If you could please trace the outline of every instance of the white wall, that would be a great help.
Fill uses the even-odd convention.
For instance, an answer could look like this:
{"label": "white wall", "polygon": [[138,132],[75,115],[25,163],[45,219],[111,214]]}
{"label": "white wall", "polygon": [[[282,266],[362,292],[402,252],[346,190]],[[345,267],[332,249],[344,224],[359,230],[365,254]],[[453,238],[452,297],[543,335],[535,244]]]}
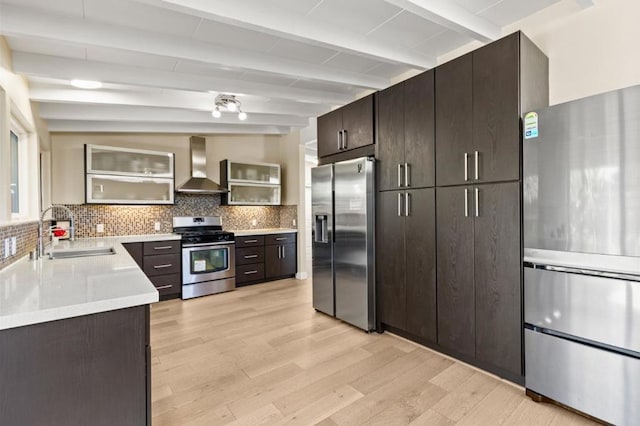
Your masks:
{"label": "white wall", "polygon": [[[37,107],[32,105],[29,99],[29,88],[26,80],[13,72],[10,49],[4,38],[0,36],[0,223],[15,221],[11,216],[10,179],[10,153],[9,130],[12,117],[26,132],[25,141],[28,145],[25,151],[26,157],[21,160],[20,165],[28,168],[25,175],[27,181],[25,187],[26,193],[20,193],[21,197],[25,202],[25,215],[18,220],[32,220],[38,217],[40,209],[39,202],[40,183],[38,178],[39,172],[38,167],[41,142],[44,151],[49,144],[49,134],[45,123],[38,118]],[[49,181],[46,176],[44,181]]]}
{"label": "white wall", "polygon": [[[84,203],[84,144],[92,144],[155,150],[164,150],[175,153],[176,175],[176,184],[181,184],[190,174],[189,135],[149,134],[99,134],[55,133],[51,135],[52,157],[52,199],[53,203],[80,204]],[[298,198],[297,173],[297,133],[283,136],[269,135],[218,135],[206,137],[207,161],[207,172],[209,177],[219,183],[219,161],[226,159],[241,160],[282,164],[284,170],[292,170],[291,177],[287,172],[283,185],[283,204],[297,204]]]}
{"label": "white wall", "polygon": [[[564,0],[505,28],[503,34],[509,34],[520,29],[549,57],[550,75],[550,101],[552,105],[600,93],[640,84],[640,48],[638,44],[640,37],[640,0],[595,0],[595,5],[586,9],[581,9],[576,0]],[[481,43],[472,43],[439,58],[440,64],[479,47]]]}

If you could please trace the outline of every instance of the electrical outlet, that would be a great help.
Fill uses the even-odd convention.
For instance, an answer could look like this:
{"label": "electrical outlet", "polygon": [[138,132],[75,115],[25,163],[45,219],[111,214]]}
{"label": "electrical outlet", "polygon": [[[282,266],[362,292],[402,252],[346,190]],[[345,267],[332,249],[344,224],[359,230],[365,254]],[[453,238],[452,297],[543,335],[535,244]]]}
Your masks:
{"label": "electrical outlet", "polygon": [[252,219],[251,223],[253,227],[254,226],[257,226],[257,221],[256,219]]}
{"label": "electrical outlet", "polygon": [[9,238],[6,238],[4,241],[4,258],[8,258],[10,253],[10,242]]}
{"label": "electrical outlet", "polygon": [[293,219],[292,221],[292,225],[295,229],[296,226],[296,222],[297,223],[296,219]]}
{"label": "electrical outlet", "polygon": [[11,240],[11,255],[14,256],[16,255],[17,251],[17,239],[16,237],[12,237]]}
{"label": "electrical outlet", "polygon": [[161,229],[161,223],[159,222],[154,222],[154,230],[156,231],[160,231]]}
{"label": "electrical outlet", "polygon": [[97,224],[96,227],[96,232],[99,233],[103,233],[104,231],[104,224]]}

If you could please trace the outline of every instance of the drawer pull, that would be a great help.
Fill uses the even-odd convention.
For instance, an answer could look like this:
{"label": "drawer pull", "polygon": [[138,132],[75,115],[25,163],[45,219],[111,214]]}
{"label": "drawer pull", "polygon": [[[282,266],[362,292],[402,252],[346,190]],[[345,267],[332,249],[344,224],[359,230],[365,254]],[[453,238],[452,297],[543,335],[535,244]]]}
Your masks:
{"label": "drawer pull", "polygon": [[259,256],[256,254],[252,255],[245,255],[244,258],[247,259],[253,258],[257,258]]}
{"label": "drawer pull", "polygon": [[165,289],[173,287],[173,285],[162,285],[164,286],[159,286],[155,288],[158,290]]}
{"label": "drawer pull", "polygon": [[245,240],[244,243],[257,243],[258,241],[257,239],[254,239],[250,240]]}
{"label": "drawer pull", "polygon": [[248,271],[244,272],[244,275],[250,275],[258,273],[258,271],[256,270],[251,270],[253,271]]}
{"label": "drawer pull", "polygon": [[287,237],[279,237],[274,239],[277,241],[281,241],[286,240],[289,238]]}
{"label": "drawer pull", "polygon": [[152,248],[155,250],[165,250],[170,249],[173,247],[171,246],[159,246]]}
{"label": "drawer pull", "polygon": [[171,264],[165,264],[161,265],[154,265],[153,268],[155,269],[159,269],[168,268],[174,266]]}

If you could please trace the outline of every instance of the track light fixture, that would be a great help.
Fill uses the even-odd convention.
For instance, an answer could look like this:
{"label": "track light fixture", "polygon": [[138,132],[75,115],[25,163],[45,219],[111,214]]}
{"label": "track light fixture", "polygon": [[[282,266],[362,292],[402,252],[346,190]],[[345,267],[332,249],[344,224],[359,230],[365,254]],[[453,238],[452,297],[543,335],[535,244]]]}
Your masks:
{"label": "track light fixture", "polygon": [[211,115],[215,118],[220,118],[222,111],[234,112],[238,112],[238,119],[242,121],[247,120],[247,114],[242,111],[241,105],[241,101],[236,98],[235,95],[219,94],[215,99],[214,104],[214,108]]}

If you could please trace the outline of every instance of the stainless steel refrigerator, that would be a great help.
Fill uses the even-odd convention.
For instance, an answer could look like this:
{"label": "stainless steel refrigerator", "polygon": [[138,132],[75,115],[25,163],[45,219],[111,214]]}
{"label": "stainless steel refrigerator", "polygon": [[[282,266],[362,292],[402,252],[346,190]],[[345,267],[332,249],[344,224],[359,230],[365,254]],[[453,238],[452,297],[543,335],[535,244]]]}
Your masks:
{"label": "stainless steel refrigerator", "polygon": [[526,388],[612,424],[625,425],[640,425],[640,85],[625,89],[550,107],[525,116],[523,151],[524,193],[525,344]]}
{"label": "stainless steel refrigerator", "polygon": [[374,275],[374,195],[374,161],[370,158],[361,158],[312,168],[312,263],[313,307],[317,310],[342,320],[367,331],[373,330],[375,326]]}

